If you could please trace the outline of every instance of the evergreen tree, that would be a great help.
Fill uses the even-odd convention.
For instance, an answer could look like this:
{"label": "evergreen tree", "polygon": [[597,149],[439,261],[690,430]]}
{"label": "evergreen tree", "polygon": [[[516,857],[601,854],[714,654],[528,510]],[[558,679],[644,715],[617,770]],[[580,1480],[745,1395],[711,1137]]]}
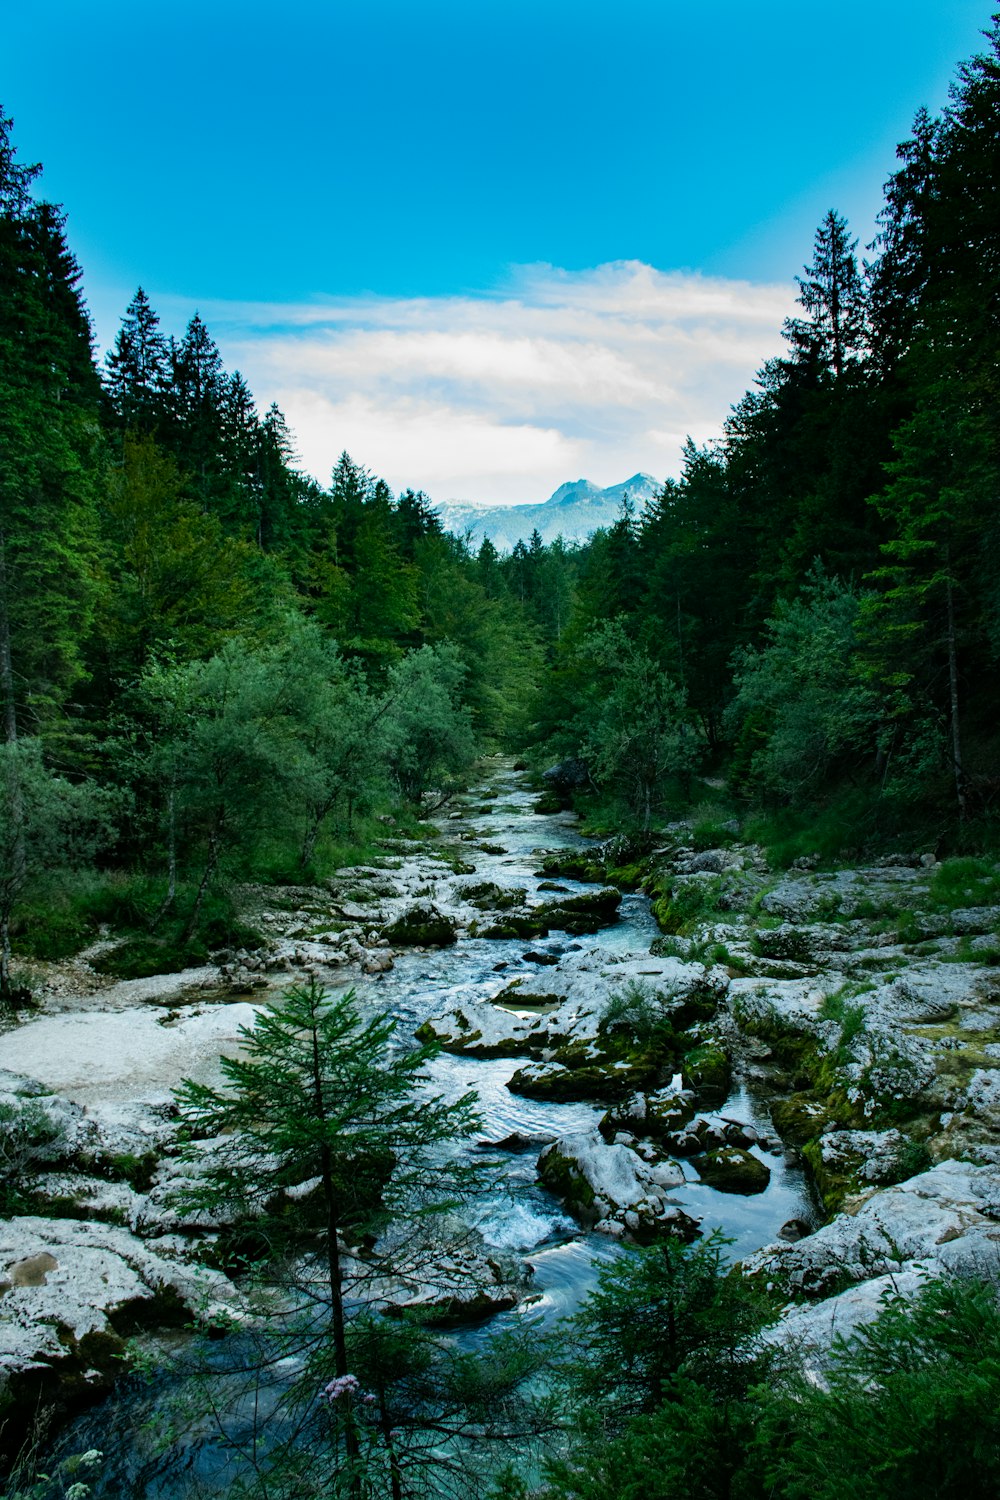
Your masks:
{"label": "evergreen tree", "polygon": [[831,208],[816,231],[813,262],[806,269],[806,278],[796,278],[800,290],[799,301],[808,317],[788,321],[785,332],[794,351],[816,355],[837,380],[842,378],[850,362],[858,358],[864,347],[866,312],[865,296],[855,254],[857,240],[850,240],[846,221]]}
{"label": "evergreen tree", "polygon": [[30,190],[38,169],[17,165],[10,137],[11,122],[0,114],[0,701],[4,738],[11,742],[21,730],[51,732],[72,689],[86,672],[81,649],[94,603],[95,493],[102,457],[98,418],[99,387],[92,359],[90,325],[79,290],[80,270],[66,243],[62,216],[49,204],[32,200]]}
{"label": "evergreen tree", "polygon": [[[183,1197],[187,1206],[238,1216],[271,1243],[273,1254],[301,1224],[286,1211],[287,1192],[316,1181],[318,1202],[315,1222],[322,1248],[322,1273],[311,1280],[310,1299],[323,1310],[329,1331],[321,1347],[336,1376],[328,1391],[337,1421],[333,1437],[343,1442],[351,1492],[361,1494],[362,1432],[350,1395],[359,1385],[349,1358],[348,1299],[359,1295],[344,1266],[347,1246],[413,1214],[442,1216],[469,1192],[482,1172],[458,1161],[443,1148],[477,1129],[472,1094],[449,1103],[427,1091],[425,1073],[432,1048],[395,1053],[389,1048],[396,1024],[387,1016],[363,1017],[352,992],[334,998],[312,982],[289,989],[278,1004],[261,1010],[252,1027],[242,1028],[243,1056],[219,1060],[226,1086],[222,1090],[187,1080],[176,1094],[181,1116],[195,1140],[210,1138],[217,1144],[207,1161],[196,1143],[190,1154],[198,1175]],[[310,1395],[315,1392],[316,1353],[309,1369]]]}
{"label": "evergreen tree", "polygon": [[159,330],[159,319],[141,285],[125,312],[113,347],[106,357],[107,388],[115,414],[124,428],[146,433],[155,432],[163,423],[166,413],[167,393],[170,379],[167,341]]}

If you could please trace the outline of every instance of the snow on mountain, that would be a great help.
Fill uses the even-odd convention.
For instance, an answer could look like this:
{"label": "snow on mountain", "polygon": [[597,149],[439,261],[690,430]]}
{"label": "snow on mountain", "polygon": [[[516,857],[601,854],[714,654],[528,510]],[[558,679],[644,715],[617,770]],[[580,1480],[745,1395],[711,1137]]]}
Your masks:
{"label": "snow on mountain", "polygon": [[648,474],[638,473],[624,482],[603,489],[585,479],[564,483],[544,503],[489,507],[453,502],[439,503],[437,510],[446,529],[458,535],[470,532],[473,546],[478,546],[486,535],[500,551],[510,551],[519,539],[527,541],[536,528],[546,544],[561,536],[568,542],[584,540],[596,530],[611,524],[618,518],[626,491],[638,512],[661,490],[661,483]]}

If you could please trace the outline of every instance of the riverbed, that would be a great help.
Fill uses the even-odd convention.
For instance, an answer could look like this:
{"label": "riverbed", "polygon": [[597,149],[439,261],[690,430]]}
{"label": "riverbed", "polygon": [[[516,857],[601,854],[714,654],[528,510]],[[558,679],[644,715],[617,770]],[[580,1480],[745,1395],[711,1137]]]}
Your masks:
{"label": "riverbed", "polygon": [[[504,1151],[504,1189],[480,1205],[475,1222],[487,1246],[519,1259],[523,1267],[525,1294],[520,1306],[491,1320],[491,1327],[531,1316],[551,1327],[578,1307],[604,1265],[631,1250],[609,1236],[582,1229],[537,1181],[536,1162],[544,1142],[595,1129],[604,1107],[598,1104],[541,1102],[510,1092],[506,1085],[519,1063],[509,1057],[486,1060],[440,1053],[430,1067],[431,1087],[450,1098],[472,1090],[478,1101],[482,1133],[472,1150],[519,1136],[522,1148]],[[457,1002],[487,1002],[514,979],[544,976],[550,961],[589,948],[632,959],[646,955],[658,931],[645,896],[626,893],[617,922],[592,936],[573,938],[557,931],[536,939],[486,939],[463,932],[454,947],[398,952],[392,969],[375,977],[337,971],[323,977],[335,991],[355,986],[364,1007],[397,1019],[396,1046],[408,1047],[418,1026]],[[232,1459],[208,1424],[162,1445],[163,1383],[151,1387],[131,1385],[77,1420],[59,1443],[63,1453],[99,1447],[106,1457],[92,1494],[182,1500],[224,1488]],[[475,879],[526,890],[529,907],[546,899],[539,852],[587,846],[572,813],[538,816],[527,780],[506,761],[489,762],[482,788],[440,822],[442,840],[475,868]],[[670,1200],[700,1222],[703,1234],[718,1227],[731,1242],[728,1253],[738,1259],[773,1241],[787,1220],[810,1220],[815,1214],[803,1171],[775,1143],[776,1149],[750,1148],[771,1169],[769,1186],[752,1197],[715,1191],[683,1163],[684,1182],[669,1192]],[[203,1034],[178,1055],[179,1070],[208,1076],[227,1010],[246,1021],[248,1002],[204,1008]],[[764,1101],[738,1079],[726,1104],[704,1116],[752,1124],[762,1139],[774,1138]],[[61,1085],[79,1100],[108,1094],[109,1079],[83,1069],[80,1077]],[[424,892],[429,899],[446,899],[457,878],[444,864]],[[30,1073],[31,1025],[18,1033],[15,1065]],[[62,1017],[95,1035],[101,1028],[100,1014],[92,1009],[86,1015]],[[562,877],[558,884],[573,894],[589,888]],[[455,1336],[474,1340],[480,1332],[467,1329]],[[648,973],[655,977],[658,963],[650,957]],[[37,1022],[39,1042],[45,1033],[45,1019]]]}

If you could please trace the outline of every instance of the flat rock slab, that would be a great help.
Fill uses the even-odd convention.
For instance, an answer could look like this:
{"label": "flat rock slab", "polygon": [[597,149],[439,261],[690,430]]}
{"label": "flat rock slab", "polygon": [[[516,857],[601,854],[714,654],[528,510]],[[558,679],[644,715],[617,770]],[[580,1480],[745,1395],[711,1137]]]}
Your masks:
{"label": "flat rock slab", "polygon": [[108,1384],[125,1356],[123,1335],[138,1325],[160,1326],[200,1308],[211,1318],[236,1307],[235,1291],[224,1275],[181,1262],[182,1241],[168,1238],[153,1243],[141,1240],[122,1228],[98,1222],[25,1216],[0,1225],[0,1387],[16,1404],[25,1384],[37,1392],[39,1376],[75,1372],[98,1390]]}
{"label": "flat rock slab", "polygon": [[771,1244],[744,1260],[744,1271],[815,1299],[828,1296],[851,1283],[860,1283],[902,1271],[923,1271],[936,1276],[950,1271],[977,1274],[1000,1269],[1000,1169],[994,1166],[973,1166],[965,1162],[947,1161],[903,1183],[877,1192],[854,1213],[842,1213],[814,1234],[794,1244]]}
{"label": "flat rock slab", "polygon": [[183,1077],[215,1080],[220,1052],[235,1052],[240,1045],[239,1027],[252,1025],[258,1008],[246,1001],[171,1014],[143,1007],[109,1012],[92,1012],[46,1016],[28,1022],[0,1038],[0,1063],[6,1070],[26,1074],[82,1105],[104,1100],[132,1100],[143,1097],[166,1097]]}
{"label": "flat rock slab", "polygon": [[887,1298],[913,1299],[928,1283],[927,1274],[915,1270],[881,1276],[851,1287],[818,1303],[804,1304],[789,1308],[775,1325],[765,1331],[763,1337],[769,1343],[791,1348],[801,1358],[807,1378],[822,1388],[826,1385],[825,1374],[831,1362],[831,1351],[836,1339],[848,1339],[873,1322],[884,1309]]}

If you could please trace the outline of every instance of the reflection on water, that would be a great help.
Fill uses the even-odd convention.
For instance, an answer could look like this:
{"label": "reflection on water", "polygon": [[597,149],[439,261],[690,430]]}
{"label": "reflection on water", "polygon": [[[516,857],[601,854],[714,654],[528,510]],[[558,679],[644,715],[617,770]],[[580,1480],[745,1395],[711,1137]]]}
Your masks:
{"label": "reflection on water", "polygon": [[[506,1191],[481,1203],[476,1223],[489,1246],[523,1257],[533,1270],[529,1293],[520,1309],[493,1320],[493,1328],[530,1316],[549,1326],[573,1312],[596,1281],[600,1268],[627,1251],[607,1237],[581,1231],[536,1180],[536,1158],[544,1142],[571,1133],[593,1130],[603,1110],[588,1103],[544,1103],[510,1094],[505,1085],[518,1064],[510,1059],[483,1061],[441,1054],[429,1068],[431,1088],[450,1098],[471,1090],[478,1098],[484,1145],[516,1134],[526,1140],[526,1149],[504,1156]],[[155,1500],[187,1500],[223,1492],[233,1476],[233,1457],[209,1426],[160,1452],[156,1450],[157,1413],[162,1407],[162,1387],[131,1387],[78,1421],[64,1439],[64,1452],[100,1447],[109,1458],[93,1496],[143,1496]],[[487,999],[520,974],[540,972],[522,956],[529,945],[522,940],[466,939],[449,949],[400,955],[392,971],[359,987],[361,1002],[398,1017],[398,1046],[408,1046],[416,1025],[457,1001]],[[474,835],[460,846],[476,869],[476,879],[528,890],[529,903],[550,898],[538,889],[539,848],[585,847],[571,814],[540,817],[533,813],[533,799],[509,770],[499,768],[490,780],[502,796],[484,812],[446,823],[449,835]],[[689,1180],[669,1195],[709,1229],[719,1226],[734,1242],[729,1253],[737,1258],[772,1240],[787,1219],[812,1217],[811,1203],[801,1170],[788,1166],[783,1156],[754,1147],[754,1153],[772,1169],[768,1190],[752,1197],[721,1193],[697,1181],[689,1164],[683,1167]],[[614,953],[644,953],[658,932],[645,897],[626,894],[617,925],[578,941],[559,933],[530,941],[532,951],[558,954],[592,945]],[[715,1115],[754,1125],[766,1136],[772,1132],[766,1112],[747,1090],[739,1089]],[[255,1399],[269,1401],[293,1372],[276,1367],[271,1373],[272,1389],[257,1392]],[[472,1328],[455,1336],[463,1343],[474,1343],[483,1333]],[[559,885],[573,892],[587,887],[560,876]],[[484,853],[483,841],[502,846],[504,853]],[[239,1394],[233,1388],[231,1398],[239,1428]]]}

